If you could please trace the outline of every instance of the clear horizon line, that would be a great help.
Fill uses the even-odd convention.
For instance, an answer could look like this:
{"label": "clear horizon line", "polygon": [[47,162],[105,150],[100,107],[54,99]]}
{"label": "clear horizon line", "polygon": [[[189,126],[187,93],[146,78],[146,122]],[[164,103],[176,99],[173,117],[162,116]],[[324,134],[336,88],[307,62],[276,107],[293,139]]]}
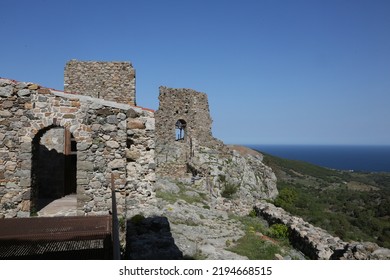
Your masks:
{"label": "clear horizon line", "polygon": [[338,144],[336,143],[264,143],[252,144],[244,143],[246,144],[238,143],[224,143],[227,145],[232,145],[251,146],[376,146],[380,147],[389,146],[390,148],[390,144],[359,144],[353,143],[349,144],[343,143]]}

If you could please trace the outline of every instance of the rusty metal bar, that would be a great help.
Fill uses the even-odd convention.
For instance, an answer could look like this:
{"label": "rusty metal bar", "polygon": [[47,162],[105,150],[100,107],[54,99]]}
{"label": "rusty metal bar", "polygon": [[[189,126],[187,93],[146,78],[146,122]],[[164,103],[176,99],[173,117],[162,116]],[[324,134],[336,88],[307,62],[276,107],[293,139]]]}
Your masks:
{"label": "rusty metal bar", "polygon": [[115,188],[114,175],[115,174],[111,173],[111,182],[112,202],[112,228],[113,248],[113,259],[116,260],[120,260],[120,250],[119,231],[119,223],[117,213],[117,208],[116,199]]}
{"label": "rusty metal bar", "polygon": [[51,217],[29,218],[1,219],[0,222],[0,242],[37,241],[59,241],[82,240],[104,239],[107,235],[111,235],[111,216],[94,216],[92,217]]}
{"label": "rusty metal bar", "polygon": [[5,219],[0,219],[0,259],[112,259],[112,216],[108,216],[56,217],[23,218]]}

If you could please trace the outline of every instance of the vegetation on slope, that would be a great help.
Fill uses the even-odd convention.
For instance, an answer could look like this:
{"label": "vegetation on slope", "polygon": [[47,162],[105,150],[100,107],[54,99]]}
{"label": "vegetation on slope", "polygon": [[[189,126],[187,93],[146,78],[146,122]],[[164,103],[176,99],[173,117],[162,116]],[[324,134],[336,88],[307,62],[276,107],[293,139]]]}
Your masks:
{"label": "vegetation on slope", "polygon": [[273,169],[278,179],[278,186],[279,194],[274,203],[295,215],[300,216],[312,224],[323,228],[345,240],[370,241],[376,242],[381,246],[390,248],[390,173],[366,173],[341,171],[324,168],[304,162],[284,159],[264,154],[264,163]]}
{"label": "vegetation on slope", "polygon": [[288,230],[287,226],[280,224],[275,224],[269,227],[267,222],[257,217],[255,213],[250,213],[250,215],[242,217],[232,217],[238,220],[244,225],[245,236],[236,241],[234,245],[229,248],[229,250],[243,256],[245,256],[252,260],[274,260],[278,254],[287,256],[286,259],[301,259],[304,257],[297,253],[292,247],[289,242]]}

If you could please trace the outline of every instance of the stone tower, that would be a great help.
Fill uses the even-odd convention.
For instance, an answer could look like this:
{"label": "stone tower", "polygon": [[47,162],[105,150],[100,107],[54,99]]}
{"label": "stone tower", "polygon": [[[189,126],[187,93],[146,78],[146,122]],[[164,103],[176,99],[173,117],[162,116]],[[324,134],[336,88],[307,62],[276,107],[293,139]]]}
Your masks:
{"label": "stone tower", "polygon": [[132,105],[136,105],[135,78],[135,70],[130,62],[109,62],[83,61],[71,60],[66,64],[64,74],[64,90],[68,92],[72,92],[90,96],[120,103],[124,103]]}
{"label": "stone tower", "polygon": [[214,138],[211,131],[212,120],[210,116],[207,94],[188,89],[176,89],[164,87],[160,87],[159,100],[159,109],[155,112],[156,130],[156,161],[162,173],[176,173],[170,175],[181,175],[187,172],[188,164],[198,151],[198,147],[203,146],[216,149],[224,145],[222,142]]}

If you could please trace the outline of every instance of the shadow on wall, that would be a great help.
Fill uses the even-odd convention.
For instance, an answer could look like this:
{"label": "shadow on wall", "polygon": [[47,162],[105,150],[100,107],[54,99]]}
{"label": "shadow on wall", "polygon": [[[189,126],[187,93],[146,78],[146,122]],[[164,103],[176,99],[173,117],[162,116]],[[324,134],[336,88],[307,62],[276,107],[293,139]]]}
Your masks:
{"label": "shadow on wall", "polygon": [[167,217],[153,217],[145,218],[141,215],[137,215],[127,221],[126,248],[124,259],[137,260],[178,260],[183,259],[183,254],[175,244],[170,229],[169,223]]}

